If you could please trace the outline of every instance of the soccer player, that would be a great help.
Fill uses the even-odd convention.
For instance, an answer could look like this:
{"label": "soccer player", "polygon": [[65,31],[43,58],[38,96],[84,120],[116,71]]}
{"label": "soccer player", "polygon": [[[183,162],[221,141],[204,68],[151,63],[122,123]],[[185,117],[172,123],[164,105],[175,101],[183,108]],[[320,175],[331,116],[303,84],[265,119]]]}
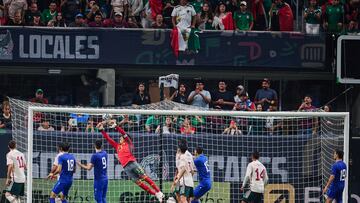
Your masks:
{"label": "soccer player", "polygon": [[176,176],[173,183],[171,187],[172,192],[179,181],[179,190],[178,192],[180,196],[180,203],[186,203],[190,202],[190,200],[194,195],[194,186],[193,175],[195,167],[193,161],[193,157],[189,151],[188,150],[187,144],[185,140],[181,140],[179,144],[180,154],[177,161],[177,171]]}
{"label": "soccer player", "polygon": [[56,170],[59,164],[59,157],[65,153],[62,151],[62,149],[63,143],[59,143],[58,146],[58,153],[55,158],[53,164],[52,168],[50,172],[50,173],[54,173]]}
{"label": "soccer player", "polygon": [[242,199],[242,203],[250,203],[248,202],[256,203],[260,203],[262,200],[263,195],[265,186],[266,185],[268,181],[268,177],[267,172],[265,167],[262,163],[258,161],[259,157],[259,152],[255,151],[256,152],[253,152],[251,156],[252,162],[248,164],[244,181],[240,190],[243,191],[248,181],[250,181],[250,191],[248,191],[244,194],[244,198]]}
{"label": "soccer player", "polygon": [[210,191],[212,185],[208,163],[208,158],[203,154],[203,150],[201,147],[197,147],[194,152],[196,159],[195,157],[194,164],[195,164],[199,179],[199,183],[197,187],[194,190],[194,198],[191,203],[200,203],[199,199],[209,191]]}
{"label": "soccer player", "polygon": [[6,156],[7,162],[7,174],[6,187],[7,185],[5,196],[7,200],[11,203],[20,203],[20,197],[24,196],[25,181],[26,179],[25,173],[24,173],[26,169],[26,160],[24,154],[17,150],[16,147],[16,142],[12,140],[8,143],[8,147],[10,151]]}
{"label": "soccer player", "polygon": [[335,150],[334,155],[335,162],[333,165],[331,170],[331,174],[327,183],[324,189],[323,188],[323,193],[326,194],[327,198],[326,199],[326,203],[330,203],[334,200],[338,203],[342,203],[342,196],[345,185],[345,181],[347,173],[347,167],[345,163],[343,161],[343,151],[339,150]]}
{"label": "soccer player", "polygon": [[107,169],[108,157],[106,151],[102,150],[102,144],[103,144],[101,140],[96,140],[94,146],[95,144],[95,150],[96,152],[92,155],[90,163],[86,165],[82,164],[78,161],[77,163],[80,167],[87,170],[92,170],[90,169],[94,168],[94,197],[97,203],[106,203],[106,196],[108,185]]}
{"label": "soccer player", "polygon": [[57,182],[53,188],[50,195],[49,202],[51,203],[55,203],[55,198],[60,192],[60,198],[62,203],[67,203],[66,198],[70,189],[72,185],[73,179],[73,175],[76,171],[76,162],[75,157],[71,154],[69,152],[70,148],[70,144],[65,142],[59,146],[61,146],[63,153],[58,159],[58,167],[57,167],[55,172],[48,175],[49,180],[50,179],[54,179],[58,173],[60,176]]}
{"label": "soccer player", "polygon": [[[96,126],[101,132],[104,137],[116,150],[118,154],[118,158],[120,163],[124,169],[126,173],[137,185],[150,194],[153,195],[161,202],[163,201],[164,195],[160,190],[156,184],[147,176],[143,168],[137,163],[136,159],[132,153],[134,146],[130,137],[123,129],[117,126],[114,128],[121,134],[119,143],[115,142],[105,131],[102,123],[101,122]],[[152,189],[145,184],[144,181],[148,183],[152,188]]]}

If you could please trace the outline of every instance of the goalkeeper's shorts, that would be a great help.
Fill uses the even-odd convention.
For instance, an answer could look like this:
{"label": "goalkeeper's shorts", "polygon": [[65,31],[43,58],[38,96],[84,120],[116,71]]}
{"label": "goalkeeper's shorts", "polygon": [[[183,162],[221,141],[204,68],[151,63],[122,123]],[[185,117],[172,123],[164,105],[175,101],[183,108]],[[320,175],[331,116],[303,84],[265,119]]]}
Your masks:
{"label": "goalkeeper's shorts", "polygon": [[138,180],[140,178],[145,175],[146,175],[145,172],[141,166],[135,161],[127,164],[124,169],[129,178],[130,178],[134,181]]}

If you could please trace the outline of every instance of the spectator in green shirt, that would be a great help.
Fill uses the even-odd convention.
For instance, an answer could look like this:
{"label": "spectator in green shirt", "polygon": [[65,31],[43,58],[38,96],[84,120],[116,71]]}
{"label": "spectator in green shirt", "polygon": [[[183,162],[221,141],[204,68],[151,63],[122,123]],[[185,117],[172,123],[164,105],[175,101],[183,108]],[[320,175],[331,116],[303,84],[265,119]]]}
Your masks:
{"label": "spectator in green shirt", "polygon": [[153,115],[149,117],[148,117],[145,124],[145,128],[148,133],[150,133],[155,132],[155,131],[158,127],[160,123],[160,119],[159,115]]}
{"label": "spectator in green shirt", "polygon": [[336,33],[340,33],[342,31],[343,25],[344,13],[344,9],[342,4],[339,4],[339,0],[333,0],[331,5],[327,5],[324,19],[324,29],[328,32]]}
{"label": "spectator in green shirt", "polygon": [[202,0],[194,0],[194,1],[190,3],[194,8],[194,9],[196,13],[197,14],[201,13],[202,8],[204,1]]}
{"label": "spectator in green shirt", "polygon": [[253,17],[251,13],[247,11],[247,4],[245,1],[241,1],[240,4],[240,11],[237,11],[235,12],[233,17],[235,22],[236,28],[238,30],[246,31],[251,30],[252,30],[254,22]]}
{"label": "spectator in green shirt", "polygon": [[306,23],[306,34],[319,34],[321,18],[321,9],[317,4],[317,0],[310,0],[310,4],[309,7],[305,8],[304,13],[304,19]]}
{"label": "spectator in green shirt", "polygon": [[49,5],[49,9],[45,9],[42,13],[41,19],[44,24],[47,25],[50,20],[54,20],[57,15],[57,4],[55,2],[51,2]]}

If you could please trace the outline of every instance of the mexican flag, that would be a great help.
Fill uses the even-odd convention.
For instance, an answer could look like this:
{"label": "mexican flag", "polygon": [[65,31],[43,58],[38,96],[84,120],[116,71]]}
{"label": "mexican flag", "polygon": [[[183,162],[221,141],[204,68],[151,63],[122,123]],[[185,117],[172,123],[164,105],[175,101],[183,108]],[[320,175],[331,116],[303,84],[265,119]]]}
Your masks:
{"label": "mexican flag", "polygon": [[225,17],[222,18],[222,22],[224,26],[224,30],[234,30],[235,28],[233,18],[232,12],[228,12]]}
{"label": "mexican flag", "polygon": [[200,44],[199,35],[198,35],[200,31],[199,29],[191,28],[181,29],[179,27],[173,28],[171,34],[171,46],[176,57],[176,59],[179,55],[179,51],[183,51],[188,50],[193,52],[197,54],[200,49]]}
{"label": "mexican flag", "polygon": [[149,4],[151,11],[152,18],[155,20],[157,14],[162,14],[162,0],[149,0]]}

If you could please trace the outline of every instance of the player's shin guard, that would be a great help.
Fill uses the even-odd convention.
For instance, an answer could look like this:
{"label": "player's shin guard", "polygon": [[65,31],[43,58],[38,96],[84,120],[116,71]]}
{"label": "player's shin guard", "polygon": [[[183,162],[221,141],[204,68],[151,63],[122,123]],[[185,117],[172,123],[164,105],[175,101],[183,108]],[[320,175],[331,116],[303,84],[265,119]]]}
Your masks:
{"label": "player's shin guard", "polygon": [[160,192],[160,190],[157,185],[153,182],[153,180],[147,176],[146,175],[143,179],[154,189],[156,193],[159,192]]}
{"label": "player's shin guard", "polygon": [[49,198],[49,202],[51,203],[55,203],[55,198]]}
{"label": "player's shin guard", "polygon": [[155,192],[148,187],[145,183],[141,181],[137,181],[136,184],[140,187],[147,192],[152,195],[155,195]]}

